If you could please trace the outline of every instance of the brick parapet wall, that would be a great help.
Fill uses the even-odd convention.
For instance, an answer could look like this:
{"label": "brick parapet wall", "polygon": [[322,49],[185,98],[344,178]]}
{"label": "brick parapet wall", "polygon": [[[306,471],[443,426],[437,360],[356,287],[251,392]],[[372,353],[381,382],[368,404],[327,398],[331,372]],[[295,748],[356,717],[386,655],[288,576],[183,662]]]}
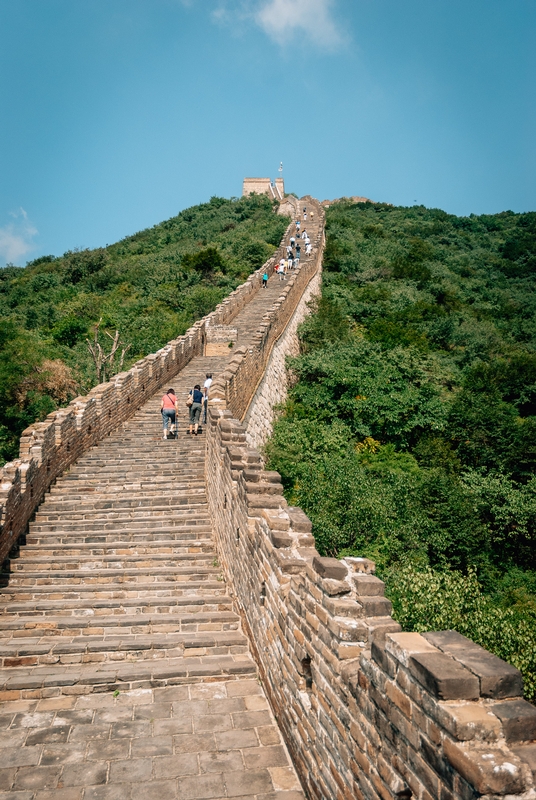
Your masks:
{"label": "brick parapet wall", "polygon": [[313,276],[303,292],[292,316],[283,333],[275,343],[272,350],[261,379],[243,420],[246,430],[247,443],[252,447],[262,448],[272,434],[276,407],[287,398],[289,375],[286,364],[287,357],[299,355],[298,327],[310,311],[309,304],[313,297],[320,294],[321,284],[321,268]]}
{"label": "brick parapet wall", "polygon": [[182,370],[191,359],[203,353],[210,326],[228,325],[252,298],[262,285],[262,275],[266,270],[270,276],[285,251],[285,243],[288,239],[292,223],[287,229],[279,247],[271,258],[217,306],[213,312],[194,324],[184,335],[173,340],[156,352],[138,361],[128,370],[113,377],[109,382],[95,386],[85,397],[78,397],[67,406],[48,415],[45,421],[32,425],[22,433],[19,458],[5,465],[0,471],[0,564],[17,548],[20,538],[25,532],[29,521],[50,486],[78,457],[129,418],[166,382]]}
{"label": "brick parapet wall", "polygon": [[[291,350],[304,293],[321,269],[311,259],[261,321],[253,348],[238,350],[225,373],[216,381],[207,434],[207,495],[222,566],[237,599],[271,703],[305,787],[311,798],[408,798],[452,800],[484,797],[535,798],[536,746],[536,709],[522,699],[522,675],[515,669],[455,632],[404,633],[391,616],[391,603],[385,598],[383,583],[374,576],[374,564],[366,559],[322,559],[315,549],[311,523],[301,509],[287,507],[279,474],[264,470],[261,454],[250,445],[265,441],[266,430],[251,424],[264,415],[266,403],[282,388],[268,384],[280,378],[284,355]],[[323,239],[317,239],[315,250],[321,253]]]}
{"label": "brick parapet wall", "polygon": [[278,473],[264,471],[261,454],[248,446],[245,427],[228,410],[210,409],[207,443],[207,485],[209,505],[222,566],[237,599],[271,703],[305,787],[311,798],[373,798],[416,797],[421,800],[487,797],[535,798],[535,782],[530,766],[536,760],[536,709],[521,698],[522,684],[520,672],[455,632],[403,633],[392,618],[382,582],[374,576],[374,564],[366,559],[322,559],[315,549],[311,523],[301,509],[287,506]]}
{"label": "brick parapet wall", "polygon": [[216,378],[211,386],[211,406],[231,411],[234,417],[242,420],[246,415],[252,400],[263,377],[274,346],[286,329],[312,280],[320,275],[324,245],[324,209],[312,198],[308,196],[300,202],[306,202],[308,209],[313,208],[319,228],[312,242],[313,252],[311,257],[302,259],[299,266],[287,275],[287,279],[282,285],[281,294],[263,316],[249,346],[238,346],[225,371]]}

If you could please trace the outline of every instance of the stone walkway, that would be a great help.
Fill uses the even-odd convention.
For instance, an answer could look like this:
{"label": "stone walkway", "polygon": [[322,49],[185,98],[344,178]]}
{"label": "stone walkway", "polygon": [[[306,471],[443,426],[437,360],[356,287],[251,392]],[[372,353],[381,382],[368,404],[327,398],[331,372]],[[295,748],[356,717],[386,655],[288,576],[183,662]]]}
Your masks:
{"label": "stone walkway", "polygon": [[303,800],[303,795],[260,685],[255,678],[208,683],[193,683],[162,688],[100,693],[75,697],[62,695],[48,699],[15,701],[2,704],[0,715],[0,796],[5,800],[162,800],[239,797],[250,800]]}
{"label": "stone walkway", "polygon": [[[250,800],[303,800],[304,796],[265,697],[247,641],[220,570],[212,538],[204,485],[204,436],[187,436],[187,408],[182,413],[178,440],[162,441],[159,392],[123,426],[77,461],[53,487],[36,514],[19,559],[13,561],[0,594],[0,800],[162,800],[241,797]],[[281,283],[276,275],[233,320],[239,332],[238,344],[246,344],[263,313],[281,293]],[[216,373],[226,366],[228,357],[198,357],[171,382],[180,398],[208,372]]]}

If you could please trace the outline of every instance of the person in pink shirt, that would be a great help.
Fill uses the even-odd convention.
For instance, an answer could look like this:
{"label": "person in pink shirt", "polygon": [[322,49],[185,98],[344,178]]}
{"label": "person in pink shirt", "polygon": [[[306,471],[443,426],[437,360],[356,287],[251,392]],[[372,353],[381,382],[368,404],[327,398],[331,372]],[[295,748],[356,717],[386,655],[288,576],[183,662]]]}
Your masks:
{"label": "person in pink shirt", "polygon": [[163,440],[167,439],[168,427],[168,422],[171,422],[171,430],[176,432],[177,418],[176,414],[177,410],[177,400],[173,388],[171,388],[162,396],[161,403],[161,410],[163,425]]}

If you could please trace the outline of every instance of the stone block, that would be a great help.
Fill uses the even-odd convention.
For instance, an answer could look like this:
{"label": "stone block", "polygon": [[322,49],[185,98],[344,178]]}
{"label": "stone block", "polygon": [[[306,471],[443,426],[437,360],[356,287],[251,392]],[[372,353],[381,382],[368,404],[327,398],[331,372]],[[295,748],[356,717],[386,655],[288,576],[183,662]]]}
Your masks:
{"label": "stone block", "polygon": [[256,470],[253,466],[253,468],[244,469],[244,472],[243,472],[245,480],[249,483],[252,482],[257,482],[261,480],[261,472],[260,468]]}
{"label": "stone block", "polygon": [[364,597],[367,596],[384,596],[385,586],[384,582],[372,575],[364,573],[359,573],[352,578],[353,582],[356,588],[357,594]]}
{"label": "stone block", "polygon": [[293,530],[297,532],[310,533],[312,532],[312,523],[305,513],[298,507],[288,507],[288,512]]}
{"label": "stone block", "polygon": [[329,617],[327,621],[327,626],[331,633],[341,641],[365,643],[368,637],[368,632],[365,626],[360,621],[343,617]]}
{"label": "stone block", "polygon": [[282,495],[273,495],[255,494],[247,493],[248,508],[253,509],[267,508],[272,509],[278,509],[286,507],[287,502]]}
{"label": "stone block", "polygon": [[260,474],[261,478],[260,479],[265,482],[270,483],[282,485],[282,482],[280,473],[276,471],[272,471],[262,470]]}
{"label": "stone block", "polygon": [[359,602],[363,609],[363,615],[369,617],[386,617],[390,616],[392,609],[391,601],[386,598],[378,596],[359,596]]}
{"label": "stone block", "polygon": [[529,742],[536,739],[536,707],[522,699],[506,702],[493,704],[490,709],[501,721],[505,738],[508,743],[515,743],[525,741]]}
{"label": "stone block", "polygon": [[354,618],[361,617],[361,610],[355,600],[350,597],[340,596],[336,597],[325,597],[323,601],[323,605],[330,615],[336,616]]}
{"label": "stone block", "polygon": [[371,645],[371,656],[375,663],[379,665],[384,672],[392,678],[395,677],[396,673],[397,663],[385,650],[384,643],[375,641],[373,641]]}
{"label": "stone block", "polygon": [[271,530],[288,533],[289,529],[289,519],[285,512],[277,511],[270,509],[262,509],[260,512],[260,516],[265,519]]}
{"label": "stone block", "polygon": [[364,618],[364,622],[367,626],[369,630],[369,640],[380,643],[384,643],[387,635],[401,631],[401,627],[399,623],[394,620],[390,617],[374,617],[370,618]]}
{"label": "stone block", "polygon": [[348,572],[347,568],[339,559],[318,556],[313,559],[313,568],[322,578],[340,581],[344,580],[347,576]]}
{"label": "stone block", "polygon": [[271,483],[263,481],[258,481],[254,482],[246,482],[246,492],[253,494],[276,495],[281,495],[282,489],[281,484]]}
{"label": "stone block", "polygon": [[291,546],[293,541],[291,536],[287,533],[280,531],[275,530],[271,530],[271,539],[274,547],[279,548],[287,548]]}
{"label": "stone block", "polygon": [[[333,596],[349,594],[350,588],[348,584],[344,581],[337,580],[326,578],[319,578],[318,583],[322,591],[329,596]],[[313,562],[316,556],[313,558]]]}
{"label": "stone block", "polygon": [[411,656],[409,664],[410,672],[424,688],[436,697],[443,700],[465,699],[470,700],[479,699],[479,682],[476,676],[448,655],[436,651],[435,653],[417,653]]}
{"label": "stone block", "polygon": [[274,551],[274,555],[280,570],[288,574],[298,574],[305,568],[306,562],[283,549],[278,549]]}
{"label": "stone block", "polygon": [[519,793],[523,792],[527,788],[523,769],[520,760],[507,750],[482,746],[456,744],[445,738],[443,747],[445,755],[452,766],[479,794],[484,795],[492,794],[501,795]]}
{"label": "stone block", "polygon": [[423,636],[431,643],[445,653],[453,657],[477,676],[480,681],[480,693],[482,697],[488,697],[497,699],[522,696],[523,690],[523,683],[521,673],[515,668],[455,631],[425,632]]}
{"label": "stone block", "polygon": [[410,657],[416,653],[438,653],[439,651],[425,639],[421,634],[412,632],[401,632],[387,635],[385,642],[386,651],[388,652],[405,667],[409,667]]}
{"label": "stone block", "polygon": [[494,714],[490,712],[489,707],[474,703],[466,703],[462,705],[440,704],[440,712],[437,716],[438,723],[459,741],[468,741],[473,739],[491,741],[497,740],[501,734],[501,725],[499,720]]}

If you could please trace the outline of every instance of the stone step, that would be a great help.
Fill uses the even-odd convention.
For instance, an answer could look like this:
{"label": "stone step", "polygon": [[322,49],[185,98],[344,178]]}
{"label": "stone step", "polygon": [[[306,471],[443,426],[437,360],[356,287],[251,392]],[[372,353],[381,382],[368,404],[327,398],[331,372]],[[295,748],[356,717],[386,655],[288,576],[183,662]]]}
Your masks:
{"label": "stone step", "polygon": [[142,470],[123,471],[115,475],[101,476],[95,475],[91,478],[78,476],[72,476],[52,486],[47,497],[53,497],[62,492],[67,494],[73,491],[82,492],[95,492],[97,487],[102,486],[102,491],[110,493],[114,487],[125,490],[132,487],[143,490],[165,490],[172,480],[174,491],[205,488],[204,474],[197,474],[190,478],[175,469],[170,469],[168,474],[159,473],[155,474],[148,470],[146,475]]}
{"label": "stone step", "polygon": [[90,585],[98,581],[102,584],[124,584],[142,582],[154,582],[155,586],[160,586],[164,583],[174,582],[185,583],[189,581],[206,579],[219,574],[219,569],[211,566],[200,566],[194,564],[184,567],[166,567],[156,566],[154,575],[147,569],[133,567],[117,568],[112,565],[108,568],[97,571],[70,568],[60,569],[40,570],[34,571],[26,570],[9,573],[0,572],[0,585],[3,580],[5,586],[9,580],[9,587],[28,587],[45,585],[49,587],[60,581],[65,585],[79,585],[85,583]]}
{"label": "stone step", "polygon": [[181,440],[172,440],[164,441],[160,439],[156,442],[148,442],[142,446],[129,445],[122,440],[115,443],[105,442],[99,450],[81,456],[76,463],[70,470],[83,468],[84,466],[99,467],[110,469],[132,464],[141,463],[146,465],[153,464],[164,464],[168,462],[180,462],[184,461],[186,466],[193,468],[197,465],[201,466],[203,461],[205,449],[205,440],[202,435],[187,438],[190,446],[183,448],[177,443]]}
{"label": "stone step", "polygon": [[[0,602],[0,616],[2,616],[2,626],[9,619],[22,617],[36,619],[46,619],[70,616],[77,620],[88,620],[90,624],[102,616],[112,616],[116,618],[135,615],[164,615],[180,613],[194,614],[198,617],[208,613],[232,610],[232,599],[226,594],[211,594],[206,592],[202,594],[183,593],[164,596],[155,595],[111,598],[96,597],[71,599],[58,599],[55,594],[51,599],[41,599],[22,602],[14,601]],[[218,590],[223,591],[222,583],[218,583]],[[0,594],[0,601],[4,597]]]}
{"label": "stone step", "polygon": [[110,535],[112,531],[120,533],[123,540],[126,535],[140,535],[145,533],[149,536],[154,536],[160,534],[179,535],[210,530],[210,525],[208,515],[195,515],[190,513],[180,515],[138,518],[121,518],[111,521],[105,519],[99,521],[79,520],[63,523],[61,517],[50,521],[37,521],[30,523],[30,535],[54,533],[91,536],[99,534],[103,536]]}
{"label": "stone step", "polygon": [[58,530],[56,524],[52,523],[50,529],[43,524],[44,530],[38,531],[31,530],[26,537],[26,545],[53,546],[58,544],[75,546],[96,544],[118,546],[127,546],[146,543],[149,547],[156,544],[175,543],[187,545],[191,542],[192,545],[210,540],[212,533],[209,525],[200,525],[195,527],[179,526],[175,528],[156,528],[146,532],[141,529],[118,529],[114,532],[102,532],[102,526],[97,526],[98,530],[92,531],[67,528]]}
{"label": "stone step", "polygon": [[204,480],[199,480],[187,482],[178,482],[176,477],[171,480],[165,480],[157,481],[150,478],[138,478],[122,479],[117,481],[102,482],[91,485],[80,481],[72,482],[70,486],[55,487],[47,497],[45,503],[52,501],[57,502],[81,497],[85,500],[95,497],[132,497],[132,494],[150,497],[170,493],[176,495],[205,493],[205,487]]}
{"label": "stone step", "polygon": [[160,554],[156,553],[146,554],[129,553],[125,554],[89,556],[62,555],[54,557],[50,555],[33,556],[25,551],[23,557],[18,559],[11,559],[9,571],[0,574],[16,577],[20,574],[28,575],[35,574],[47,575],[58,572],[73,574],[83,574],[85,578],[89,572],[101,571],[105,575],[111,570],[123,570],[156,571],[161,574],[162,568],[171,569],[178,567],[189,568],[196,571],[209,566],[214,567],[215,556],[213,552],[206,553]]}
{"label": "stone step", "polygon": [[158,492],[151,496],[140,496],[130,493],[125,495],[117,494],[108,494],[102,498],[98,495],[91,497],[78,497],[74,494],[66,500],[48,499],[43,503],[39,512],[39,517],[53,513],[66,513],[68,517],[70,512],[77,512],[81,514],[93,511],[97,513],[102,510],[111,511],[150,509],[180,509],[185,506],[200,507],[207,507],[206,495],[204,489],[187,493],[175,493],[170,491],[166,494]]}
{"label": "stone step", "polygon": [[0,632],[0,640],[13,639],[39,639],[44,636],[51,637],[94,635],[104,634],[105,629],[108,635],[132,635],[142,633],[192,633],[198,631],[210,631],[237,630],[239,623],[239,616],[231,610],[219,611],[209,611],[203,612],[174,611],[165,614],[145,613],[116,614],[76,616],[72,615],[64,616],[58,615],[53,619],[44,620],[21,616],[5,617],[2,621]]}
{"label": "stone step", "polygon": [[146,633],[130,634],[125,631],[118,635],[111,631],[109,635],[65,636],[42,636],[39,640],[19,638],[7,640],[0,640],[0,666],[4,669],[16,667],[32,667],[49,664],[75,664],[116,662],[126,660],[133,661],[169,657],[217,655],[221,656],[247,653],[247,639],[240,631],[229,631],[198,632],[190,633]]}
{"label": "stone step", "polygon": [[205,579],[201,580],[156,582],[147,580],[147,576],[142,576],[142,580],[138,582],[120,582],[116,581],[96,583],[64,583],[55,582],[29,586],[20,584],[16,585],[10,581],[8,585],[2,589],[1,597],[5,602],[39,600],[46,599],[51,601],[77,599],[86,603],[92,603],[94,599],[150,598],[154,597],[159,599],[187,595],[210,593],[226,594],[226,587],[223,581]]}
{"label": "stone step", "polygon": [[75,475],[85,472],[96,474],[101,472],[128,471],[138,468],[147,470],[158,467],[163,468],[180,466],[186,473],[191,472],[196,473],[204,467],[204,445],[199,441],[199,450],[184,452],[176,449],[172,452],[163,453],[155,455],[147,449],[132,450],[132,448],[125,447],[107,451],[103,450],[91,457],[82,457],[69,468],[66,475]]}
{"label": "stone step", "polygon": [[208,521],[208,514],[206,504],[196,506],[166,507],[123,511],[123,512],[104,509],[93,513],[87,512],[83,514],[77,515],[72,512],[68,515],[54,512],[37,516],[36,520],[37,524],[52,523],[57,523],[61,521],[63,529],[67,526],[75,528],[77,524],[85,526],[101,526],[109,529],[114,526],[123,525],[131,525],[137,522],[145,528],[156,526],[159,520],[165,525],[178,524],[182,521],[190,524],[197,519],[204,524]]}
{"label": "stone step", "polygon": [[66,666],[52,665],[43,667],[3,669],[0,675],[0,691],[8,691],[14,696],[18,692],[32,690],[32,697],[46,697],[50,688],[54,688],[62,693],[73,694],[73,687],[77,687],[76,694],[119,690],[123,691],[138,688],[163,686],[212,679],[222,676],[256,675],[256,667],[250,655],[222,656],[211,655],[202,657],[147,659],[133,663],[126,661],[113,663]]}
{"label": "stone step", "polygon": [[[49,543],[51,535],[40,538],[28,536],[26,542],[23,553],[24,561],[41,554],[43,558],[85,556],[89,557],[100,556],[151,555],[156,554],[179,555],[214,553],[214,545],[210,538],[189,539],[182,541],[167,540],[161,541],[152,541],[143,536],[138,542],[117,541],[117,537],[110,537],[110,544],[80,543],[72,543],[67,535],[65,543]],[[11,559],[11,569],[16,563],[15,559]]]}

